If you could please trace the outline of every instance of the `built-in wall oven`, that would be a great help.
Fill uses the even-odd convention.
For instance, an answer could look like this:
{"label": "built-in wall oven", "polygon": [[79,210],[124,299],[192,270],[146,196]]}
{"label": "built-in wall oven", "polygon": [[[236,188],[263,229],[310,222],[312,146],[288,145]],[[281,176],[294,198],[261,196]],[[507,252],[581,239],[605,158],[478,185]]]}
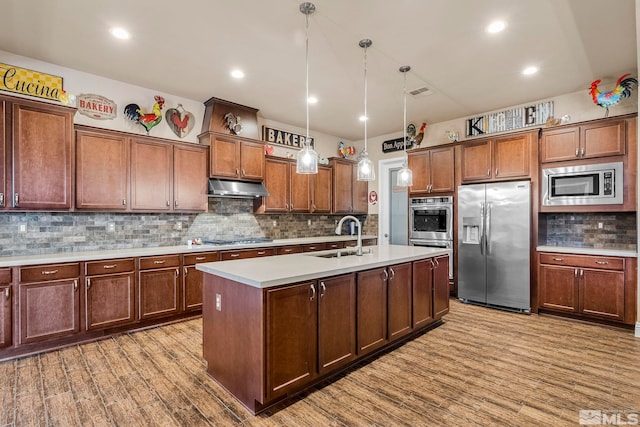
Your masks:
{"label": "built-in wall oven", "polygon": [[[409,241],[410,245],[428,247],[453,249],[453,197],[449,196],[439,197],[411,198],[409,201]],[[449,278],[453,280],[453,256],[450,256],[449,269]]]}

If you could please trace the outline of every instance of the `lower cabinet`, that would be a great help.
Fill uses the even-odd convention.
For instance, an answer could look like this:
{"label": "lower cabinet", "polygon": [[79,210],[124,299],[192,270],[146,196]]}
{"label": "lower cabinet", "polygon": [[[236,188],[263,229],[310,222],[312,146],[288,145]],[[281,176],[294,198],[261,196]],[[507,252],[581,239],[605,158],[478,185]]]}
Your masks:
{"label": "lower cabinet", "polygon": [[85,310],[86,330],[91,331],[135,322],[135,263],[133,258],[90,262],[85,264]]}
{"label": "lower cabinet", "polygon": [[422,260],[413,262],[412,289],[413,303],[412,307],[413,313],[412,320],[414,329],[434,322],[433,309],[433,263],[430,258]]}
{"label": "lower cabinet", "polygon": [[625,307],[625,300],[635,300],[635,280],[626,273],[627,269],[636,270],[627,265],[636,261],[618,257],[605,257],[551,253],[540,253],[539,258],[539,308],[554,311],[578,314],[584,316],[620,322],[635,323],[635,312],[634,307]]}
{"label": "lower cabinet", "polygon": [[60,264],[25,267],[19,268],[18,299],[20,322],[19,330],[20,338],[20,344],[25,344],[72,335],[80,332],[80,297],[79,286],[80,266],[78,262],[68,264]]}
{"label": "lower cabinet", "polygon": [[12,338],[12,270],[9,268],[0,268],[0,348],[10,347],[13,343]]}
{"label": "lower cabinet", "polygon": [[433,309],[434,319],[438,320],[445,314],[449,312],[449,297],[450,293],[449,282],[449,257],[446,255],[432,258],[433,266],[433,290],[434,294],[433,301]]}
{"label": "lower cabinet", "polygon": [[383,267],[357,273],[357,350],[359,355],[365,354],[384,346],[387,342],[387,280],[389,276],[387,269]]}
{"label": "lower cabinet", "polygon": [[275,252],[274,248],[258,248],[256,249],[247,249],[231,250],[227,250],[220,252],[220,260],[223,261],[230,260],[251,258],[267,256],[273,256]]}
{"label": "lower cabinet", "polygon": [[138,297],[139,305],[139,319],[144,319],[170,315],[179,313],[179,299],[180,255],[170,255],[168,256],[145,257],[139,258],[139,274],[138,285],[139,293]]}
{"label": "lower cabinet", "polygon": [[209,252],[205,253],[189,254],[183,256],[182,301],[182,311],[191,311],[202,309],[203,296],[202,292],[203,284],[203,273],[195,268],[196,263],[201,263],[218,261],[219,257],[219,252]]}
{"label": "lower cabinet", "polygon": [[393,340],[409,333],[413,330],[412,315],[412,263],[408,262],[402,264],[386,267],[389,275],[387,288],[388,302],[387,314],[388,320],[388,339]]}

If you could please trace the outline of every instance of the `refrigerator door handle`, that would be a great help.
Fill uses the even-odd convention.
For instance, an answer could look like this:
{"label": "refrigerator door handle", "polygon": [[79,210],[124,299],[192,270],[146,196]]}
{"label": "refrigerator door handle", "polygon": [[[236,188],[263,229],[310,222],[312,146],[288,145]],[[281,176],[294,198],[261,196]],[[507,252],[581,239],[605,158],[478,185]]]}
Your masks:
{"label": "refrigerator door handle", "polygon": [[484,228],[485,218],[484,220],[485,210],[485,206],[484,202],[480,202],[480,219],[481,217],[480,225],[480,229],[479,231],[480,235],[479,240],[480,240],[479,244],[480,250],[481,255],[484,255],[485,237]]}
{"label": "refrigerator door handle", "polygon": [[486,206],[486,236],[485,240],[486,246],[486,254],[490,256],[491,250],[491,202],[488,202]]}

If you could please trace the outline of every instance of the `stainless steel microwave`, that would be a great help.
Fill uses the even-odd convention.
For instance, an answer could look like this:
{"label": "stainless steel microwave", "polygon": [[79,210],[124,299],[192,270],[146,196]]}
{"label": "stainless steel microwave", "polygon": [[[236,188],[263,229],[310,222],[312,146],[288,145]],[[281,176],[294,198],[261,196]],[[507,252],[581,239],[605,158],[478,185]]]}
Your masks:
{"label": "stainless steel microwave", "polygon": [[623,174],[623,162],[618,162],[593,164],[548,168],[542,169],[542,206],[549,206],[598,205],[605,204],[623,204],[624,189]]}

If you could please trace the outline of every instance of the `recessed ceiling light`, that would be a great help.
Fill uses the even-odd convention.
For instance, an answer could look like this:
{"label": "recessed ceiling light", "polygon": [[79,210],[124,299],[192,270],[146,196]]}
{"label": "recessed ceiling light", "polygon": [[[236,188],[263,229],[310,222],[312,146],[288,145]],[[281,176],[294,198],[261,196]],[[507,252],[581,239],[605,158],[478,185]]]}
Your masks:
{"label": "recessed ceiling light", "polygon": [[538,72],[539,71],[538,67],[534,66],[530,66],[523,69],[522,74],[525,75],[532,75]]}
{"label": "recessed ceiling light", "polygon": [[242,70],[236,69],[231,72],[231,76],[236,79],[241,79],[245,77],[245,73]]}
{"label": "recessed ceiling light", "polygon": [[492,33],[498,33],[504,30],[506,26],[506,22],[499,20],[495,20],[497,21],[494,21],[486,28],[487,32]]}
{"label": "recessed ceiling light", "polygon": [[367,121],[369,119],[365,116],[363,115],[359,117],[359,120],[363,122]]}
{"label": "recessed ceiling light", "polygon": [[110,30],[110,32],[113,37],[120,39],[125,40],[130,38],[130,35],[128,31],[123,28],[119,27],[115,27]]}
{"label": "recessed ceiling light", "polygon": [[315,104],[319,101],[318,100],[315,96],[309,96],[308,100],[307,100],[309,104]]}

